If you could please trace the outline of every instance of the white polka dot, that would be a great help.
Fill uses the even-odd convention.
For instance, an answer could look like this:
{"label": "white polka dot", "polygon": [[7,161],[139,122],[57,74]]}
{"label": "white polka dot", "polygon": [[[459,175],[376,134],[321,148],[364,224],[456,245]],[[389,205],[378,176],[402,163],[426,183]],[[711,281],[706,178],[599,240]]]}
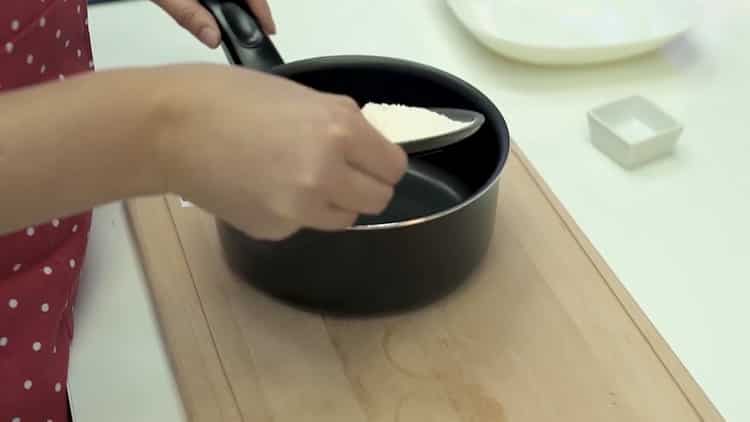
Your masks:
{"label": "white polka dot", "polygon": [[46,19],[45,17],[41,17],[39,23],[40,27],[45,27],[46,25]]}
{"label": "white polka dot", "polygon": [[46,313],[49,311],[50,307],[48,303],[43,303],[40,308],[41,310],[41,312]]}
{"label": "white polka dot", "polygon": [[81,57],[82,53],[80,49],[77,49],[76,53],[79,58]]}
{"label": "white polka dot", "polygon": [[32,64],[34,61],[34,56],[32,54],[28,54],[26,59],[26,63],[28,64]]}
{"label": "white polka dot", "polygon": [[43,269],[44,274],[46,275],[50,275],[54,272],[53,271],[52,267],[48,266],[45,266]]}
{"label": "white polka dot", "polygon": [[62,80],[66,79],[65,78],[63,74],[59,74],[58,77],[58,79]]}
{"label": "white polka dot", "polygon": [[42,346],[40,342],[34,342],[32,346],[32,349],[37,352],[41,350]]}
{"label": "white polka dot", "polygon": [[8,342],[8,338],[6,337],[0,337],[0,347],[4,347],[7,346]]}
{"label": "white polka dot", "polygon": [[61,33],[62,33],[61,29],[58,29],[55,34],[56,39],[59,39],[61,37]]}
{"label": "white polka dot", "polygon": [[78,226],[76,223],[72,228],[72,232],[77,232],[78,228]]}
{"label": "white polka dot", "polygon": [[11,422],[21,422],[21,418],[19,417],[16,417],[12,418]]}
{"label": "white polka dot", "polygon": [[44,63],[40,68],[40,74],[44,74],[46,71],[46,66]]}
{"label": "white polka dot", "polygon": [[33,227],[29,227],[26,229],[26,233],[28,237],[34,236],[35,232],[35,228]]}
{"label": "white polka dot", "polygon": [[31,380],[25,380],[23,385],[25,390],[29,390],[31,389],[33,384]]}
{"label": "white polka dot", "polygon": [[20,23],[18,19],[15,19],[11,21],[10,26],[11,30],[14,31],[18,31],[20,27]]}
{"label": "white polka dot", "polygon": [[18,306],[18,300],[14,298],[15,299],[10,299],[8,302],[8,306],[12,309],[16,309]]}
{"label": "white polka dot", "polygon": [[55,422],[51,419],[47,419],[47,422]]}
{"label": "white polka dot", "polygon": [[55,354],[56,354],[56,346],[53,346],[53,350],[52,353]]}
{"label": "white polka dot", "polygon": [[6,42],[5,47],[5,52],[9,54],[13,52],[14,48],[14,44],[11,42]]}
{"label": "white polka dot", "polygon": [[77,7],[77,14],[80,14],[81,10],[81,6],[79,4]]}
{"label": "white polka dot", "polygon": [[13,272],[17,272],[21,269],[22,265],[20,263],[13,265]]}
{"label": "white polka dot", "polygon": [[60,392],[62,389],[62,387],[60,383],[59,382],[55,384],[54,388],[55,392]]}
{"label": "white polka dot", "polygon": [[65,48],[69,47],[70,43],[70,40],[66,40],[65,44]]}
{"label": "white polka dot", "polygon": [[70,259],[69,261],[69,265],[71,269],[74,269],[76,266],[76,260],[74,259]]}
{"label": "white polka dot", "polygon": [[56,218],[54,219],[53,219],[51,223],[53,227],[59,227],[60,223],[60,220]]}

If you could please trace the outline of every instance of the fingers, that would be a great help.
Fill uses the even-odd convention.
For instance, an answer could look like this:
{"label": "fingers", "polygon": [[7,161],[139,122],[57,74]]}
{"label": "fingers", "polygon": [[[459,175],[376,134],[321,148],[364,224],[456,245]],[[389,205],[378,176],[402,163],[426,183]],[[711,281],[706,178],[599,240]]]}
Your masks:
{"label": "fingers", "polygon": [[[270,219],[263,221],[253,221],[249,224],[243,226],[239,225],[234,225],[237,227],[247,235],[261,240],[276,241],[282,240],[295,234],[301,227],[297,224],[288,220],[276,219]],[[257,224],[259,223],[266,223],[264,224]]]}
{"label": "fingers", "polygon": [[349,142],[346,154],[347,160],[352,166],[390,185],[395,185],[403,176],[407,170],[408,160],[405,151],[400,147],[388,141],[366,122],[362,122],[363,129],[359,132],[362,136]]}
{"label": "fingers", "polygon": [[216,48],[220,43],[220,34],[217,23],[209,11],[204,8],[197,0],[152,0],[168,14],[182,27],[186,29],[206,45],[211,48]]}
{"label": "fingers", "polygon": [[303,225],[324,230],[335,230],[347,228],[354,224],[360,214],[378,215],[389,205],[394,193],[394,188],[387,184],[350,166],[343,161],[337,165],[333,163],[316,188],[306,189],[296,195],[291,207],[291,212],[286,214],[290,219],[299,221]]}
{"label": "fingers", "polygon": [[330,195],[330,202],[338,208],[359,213],[376,215],[382,212],[390,202],[394,193],[394,188],[389,185],[342,162],[341,168],[336,170],[337,178],[329,178],[329,185],[324,188]]}
{"label": "fingers", "polygon": [[[215,48],[219,46],[221,41],[221,35],[217,24],[214,18],[209,11],[204,8],[197,0],[152,0],[156,4],[172,17],[181,26],[191,33],[202,42],[210,48]],[[276,26],[267,0],[246,0],[248,5],[259,21],[261,28],[268,34],[276,34]]]}
{"label": "fingers", "polygon": [[[246,197],[235,200],[228,203],[220,204],[217,198],[207,198],[205,209],[209,210],[222,220],[227,222],[248,236],[259,240],[278,241],[293,235],[301,229],[302,225],[293,219],[285,218],[270,210],[263,201],[255,198]],[[200,203],[195,203],[200,206]]]}
{"label": "fingers", "polygon": [[324,188],[300,191],[292,200],[292,206],[284,211],[279,212],[277,215],[290,221],[295,221],[302,226],[323,230],[335,230],[347,228],[355,222],[358,216],[356,211],[343,208],[330,201],[331,193],[324,193]]}
{"label": "fingers", "polygon": [[276,25],[274,21],[270,7],[267,0],[247,0],[248,5],[260,22],[261,28],[268,34],[276,34]]}
{"label": "fingers", "polygon": [[345,106],[349,108],[348,121],[350,132],[344,142],[344,152],[347,162],[355,168],[389,185],[394,185],[403,177],[408,165],[407,155],[402,148],[388,140],[367,121],[358,106],[353,100],[344,97],[338,100]]}
{"label": "fingers", "polygon": [[310,227],[321,230],[330,231],[345,229],[353,225],[357,221],[358,213],[342,209],[333,204],[327,204],[318,208],[316,213],[313,208],[311,215],[307,216],[310,220],[308,224]]}

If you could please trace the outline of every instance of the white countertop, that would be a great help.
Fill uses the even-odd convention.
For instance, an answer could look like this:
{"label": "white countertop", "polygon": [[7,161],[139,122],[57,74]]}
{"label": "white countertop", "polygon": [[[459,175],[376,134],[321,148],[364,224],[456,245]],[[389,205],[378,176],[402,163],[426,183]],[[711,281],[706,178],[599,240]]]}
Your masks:
{"label": "white countertop", "polygon": [[[746,166],[748,121],[746,107],[750,58],[745,42],[750,36],[750,6],[747,0],[705,0],[706,10],[699,26],[685,39],[656,54],[611,65],[572,69],[540,68],[506,61],[476,43],[452,16],[441,0],[319,0],[313,1],[271,0],[280,31],[273,41],[288,61],[321,55],[355,53],[387,55],[424,62],[463,77],[493,99],[508,120],[512,135],[728,421],[750,421],[744,381],[750,378],[750,338],[745,327],[750,319],[750,283],[750,251],[746,240],[750,238],[750,172]],[[70,382],[77,422],[184,421],[141,269],[120,203],[97,209],[90,253],[79,300]],[[222,50],[206,50],[153,5],[139,1],[91,7],[90,16],[97,67],[102,68],[194,61],[226,62]],[[632,94],[641,94],[660,104],[686,125],[675,156],[636,171],[621,170],[588,143],[585,113],[594,106]]]}

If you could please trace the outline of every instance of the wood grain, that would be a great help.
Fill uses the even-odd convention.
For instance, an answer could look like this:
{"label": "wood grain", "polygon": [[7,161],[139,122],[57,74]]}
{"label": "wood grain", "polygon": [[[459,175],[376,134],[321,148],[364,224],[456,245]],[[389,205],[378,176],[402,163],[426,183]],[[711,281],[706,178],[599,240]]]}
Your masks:
{"label": "wood grain", "polygon": [[183,208],[175,197],[131,200],[129,207],[158,312],[188,414],[193,422],[236,421],[474,421],[720,421],[724,420],[515,145],[502,178],[497,223],[488,255],[464,288],[444,300],[419,311],[382,318],[356,319],[324,318],[283,305],[255,291],[225,266],[213,218],[198,208]]}
{"label": "wood grain", "polygon": [[140,254],[149,282],[150,290],[167,348],[169,352],[180,393],[190,415],[195,421],[224,421],[231,422],[242,421],[231,388],[224,374],[221,361],[211,339],[211,330],[203,314],[202,304],[196,294],[192,276],[164,198],[140,198],[128,205],[131,226],[139,243]]}

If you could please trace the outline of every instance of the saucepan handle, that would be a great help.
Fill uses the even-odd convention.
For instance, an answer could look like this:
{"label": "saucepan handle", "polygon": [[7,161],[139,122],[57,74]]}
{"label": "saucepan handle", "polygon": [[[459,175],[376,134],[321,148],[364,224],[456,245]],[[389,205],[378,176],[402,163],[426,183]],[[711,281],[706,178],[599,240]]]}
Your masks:
{"label": "saucepan handle", "polygon": [[199,0],[207,8],[217,21],[221,31],[223,49],[230,63],[241,66],[261,71],[267,71],[285,62],[269,38],[260,27],[258,19],[251,11],[245,0]]}

